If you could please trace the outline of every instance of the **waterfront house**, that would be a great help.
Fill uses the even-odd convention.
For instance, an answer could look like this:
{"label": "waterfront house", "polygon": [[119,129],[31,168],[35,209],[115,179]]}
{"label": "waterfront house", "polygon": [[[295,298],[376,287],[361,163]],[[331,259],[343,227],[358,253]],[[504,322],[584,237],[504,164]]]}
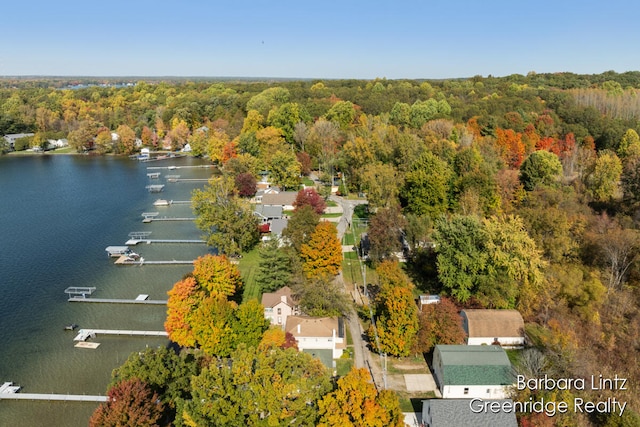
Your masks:
{"label": "waterfront house", "polygon": [[296,199],[298,192],[296,191],[283,191],[276,194],[264,194],[261,200],[263,205],[277,206],[281,206],[285,210],[293,210],[294,206],[293,205]]}
{"label": "waterfront house", "polygon": [[491,345],[436,345],[433,355],[433,375],[443,398],[464,398],[503,399],[508,397],[509,389],[514,383],[515,379],[511,364],[503,347]]}
{"label": "waterfront house", "polygon": [[16,134],[8,134],[4,135],[4,138],[10,150],[14,150],[15,148],[15,144],[16,140],[21,139],[19,138],[31,137],[35,135],[34,133],[20,133]]}
{"label": "waterfront house", "polygon": [[500,410],[486,410],[478,411],[477,405],[472,405],[471,399],[431,399],[422,401],[422,422],[424,427],[458,427],[463,426],[486,427],[517,427],[517,423],[516,416],[514,411],[506,412],[502,410],[502,404],[514,402],[510,399],[496,400],[482,400],[486,403],[490,403],[497,402],[500,406]]}
{"label": "waterfront house", "polygon": [[460,312],[463,322],[463,327],[467,335],[467,345],[480,345],[484,344],[488,345],[497,344],[509,348],[520,348],[524,346],[525,339],[524,332],[524,322],[520,313],[516,310],[480,309],[467,309]]}
{"label": "waterfront house", "polygon": [[283,215],[283,210],[282,206],[277,206],[260,204],[256,204],[254,208],[254,214],[261,219],[262,223],[267,223],[273,220],[277,219],[281,219]]}
{"label": "waterfront house", "polygon": [[261,302],[264,308],[265,318],[269,319],[272,325],[278,325],[284,328],[288,317],[292,315],[296,315],[300,314],[300,309],[297,301],[292,295],[292,290],[286,286],[274,292],[270,293],[263,293]]}
{"label": "waterfront house", "polygon": [[285,328],[285,332],[291,333],[297,341],[298,349],[311,354],[323,361],[326,366],[333,367],[333,360],[339,358],[346,347],[345,332],[345,326],[342,318],[334,317],[321,317],[297,316],[293,315],[287,317]]}

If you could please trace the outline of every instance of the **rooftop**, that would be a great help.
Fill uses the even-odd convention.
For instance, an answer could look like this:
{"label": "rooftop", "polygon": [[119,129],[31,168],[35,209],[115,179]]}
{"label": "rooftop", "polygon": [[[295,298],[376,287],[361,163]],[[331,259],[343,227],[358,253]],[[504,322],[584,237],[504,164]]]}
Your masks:
{"label": "rooftop", "polygon": [[461,312],[462,316],[467,318],[466,326],[469,337],[521,337],[524,333],[524,322],[520,313],[516,310],[477,309],[468,309]]}
{"label": "rooftop", "polygon": [[[429,404],[432,423],[432,427],[458,427],[463,426],[486,427],[517,427],[517,422],[515,412],[504,412],[500,411],[495,413],[490,410],[484,411],[477,413],[471,412],[470,399],[431,399],[423,402],[423,406]],[[512,402],[511,399],[499,400],[490,400],[488,399],[483,402]]]}
{"label": "rooftop", "polygon": [[443,380],[444,385],[509,385],[514,383],[514,377],[511,364],[505,351],[499,346],[475,345],[436,345],[435,351],[439,353],[442,362]]}

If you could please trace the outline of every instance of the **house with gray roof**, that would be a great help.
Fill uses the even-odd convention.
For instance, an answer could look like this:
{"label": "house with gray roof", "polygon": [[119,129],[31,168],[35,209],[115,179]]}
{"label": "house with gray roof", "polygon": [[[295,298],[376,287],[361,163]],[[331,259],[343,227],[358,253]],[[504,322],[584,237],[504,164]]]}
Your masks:
{"label": "house with gray roof", "polygon": [[293,204],[296,199],[298,192],[296,191],[283,191],[276,194],[272,193],[267,193],[263,195],[261,201],[263,205],[281,206],[285,210],[293,210],[294,208]]}
{"label": "house with gray roof", "polygon": [[509,389],[515,382],[515,377],[511,364],[503,347],[491,345],[436,345],[433,356],[433,375],[443,398],[464,398],[503,399],[508,397]]}
{"label": "house with gray roof", "polygon": [[[487,410],[478,411],[478,406],[473,403],[471,399],[430,399],[422,401],[422,425],[426,427],[459,427],[463,426],[484,427],[517,427],[517,423],[515,411],[510,412]],[[508,402],[513,408],[511,399],[497,400],[488,400],[483,400],[484,403],[493,402],[498,402],[502,409],[502,404]]]}
{"label": "house with gray roof", "polygon": [[269,222],[275,219],[281,219],[283,216],[283,210],[282,206],[268,205],[260,204],[256,204],[254,208],[254,214],[261,219],[263,223]]}
{"label": "house with gray roof", "polygon": [[489,309],[465,309],[460,312],[463,322],[463,328],[467,335],[467,344],[472,345],[487,345],[498,344],[504,347],[511,348],[522,348],[525,342],[524,325],[524,321],[519,311],[515,310]]}

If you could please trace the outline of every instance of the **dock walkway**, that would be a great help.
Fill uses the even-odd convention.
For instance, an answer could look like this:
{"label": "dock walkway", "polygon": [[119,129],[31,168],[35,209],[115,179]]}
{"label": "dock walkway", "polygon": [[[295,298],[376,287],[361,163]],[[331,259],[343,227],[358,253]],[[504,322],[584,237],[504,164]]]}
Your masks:
{"label": "dock walkway", "polygon": [[138,260],[131,260],[128,256],[123,256],[114,262],[117,265],[140,265],[138,266],[147,265],[182,265],[193,264],[195,260],[166,260],[152,261],[146,260],[142,257]]}
{"label": "dock walkway", "polygon": [[0,396],[0,400],[30,400],[53,401],[61,401],[65,402],[69,401],[82,402],[108,402],[108,396],[94,395],[82,395],[60,394],[48,394],[26,393],[2,393]]}
{"label": "dock walkway", "polygon": [[75,297],[71,297],[67,300],[70,302],[100,303],[109,303],[132,304],[138,304],[161,305],[166,305],[168,300],[130,299],[123,299],[101,298],[91,298]]}
{"label": "dock walkway", "polygon": [[183,243],[196,244],[207,243],[203,240],[199,239],[131,239],[126,242],[126,245],[136,245],[139,243],[144,243],[148,244],[157,243],[174,243],[179,244]]}
{"label": "dock walkway", "polygon": [[147,336],[164,337],[168,337],[168,333],[165,331],[153,331],[131,330],[120,330],[98,329],[80,329],[77,334],[73,341],[85,341],[90,337],[94,337],[99,334],[102,335],[133,336]]}

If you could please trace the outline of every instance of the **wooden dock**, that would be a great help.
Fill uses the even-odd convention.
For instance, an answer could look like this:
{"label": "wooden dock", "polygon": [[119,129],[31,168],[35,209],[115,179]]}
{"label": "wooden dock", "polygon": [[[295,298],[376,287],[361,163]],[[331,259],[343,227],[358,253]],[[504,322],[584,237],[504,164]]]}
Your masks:
{"label": "wooden dock", "polygon": [[183,182],[208,182],[209,180],[210,179],[198,178],[168,178],[168,182],[176,183]]}
{"label": "wooden dock", "polygon": [[151,170],[168,169],[172,170],[177,169],[182,169],[203,168],[212,168],[215,166],[213,165],[189,165],[185,166],[173,166],[153,167],[147,167],[147,170]]}
{"label": "wooden dock", "polygon": [[170,265],[182,265],[193,264],[195,260],[168,260],[152,261],[146,260],[142,257],[138,260],[131,260],[128,256],[123,256],[114,262],[117,265]]}
{"label": "wooden dock", "polygon": [[25,393],[4,393],[0,395],[0,400],[32,400],[47,401],[76,402],[108,402],[108,396],[94,395],[82,395],[60,394],[47,394]]}
{"label": "wooden dock", "polygon": [[90,337],[94,337],[97,335],[105,335],[128,336],[138,336],[161,337],[168,337],[168,333],[165,331],[153,331],[131,330],[120,330],[98,329],[80,329],[77,334],[73,341],[86,341]]}

